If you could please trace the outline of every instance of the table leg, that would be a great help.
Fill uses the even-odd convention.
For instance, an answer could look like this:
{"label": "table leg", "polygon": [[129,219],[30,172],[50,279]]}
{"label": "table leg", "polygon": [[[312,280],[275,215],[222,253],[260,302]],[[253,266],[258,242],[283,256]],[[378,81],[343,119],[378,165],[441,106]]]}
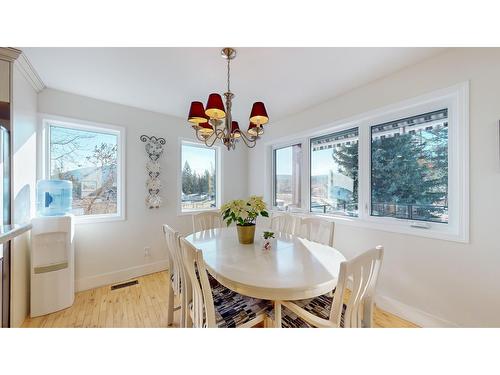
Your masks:
{"label": "table leg", "polygon": [[274,301],[274,327],[277,328],[281,328],[281,305],[280,301]]}

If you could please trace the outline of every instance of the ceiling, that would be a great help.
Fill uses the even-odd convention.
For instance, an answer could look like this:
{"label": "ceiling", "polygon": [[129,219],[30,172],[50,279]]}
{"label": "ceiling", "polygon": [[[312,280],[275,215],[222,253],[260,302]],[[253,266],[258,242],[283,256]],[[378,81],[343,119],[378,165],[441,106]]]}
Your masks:
{"label": "ceiling", "polygon": [[[38,47],[22,49],[47,87],[108,101],[141,108],[185,118],[191,101],[199,100],[205,103],[210,92],[224,93],[226,83],[226,65],[220,54],[220,48],[52,48]],[[243,124],[248,120],[251,105],[255,101],[265,102],[271,123],[320,103],[355,88],[442,52],[442,48],[373,48],[237,48],[238,56],[231,64],[231,90],[236,94],[233,104],[233,119]]]}

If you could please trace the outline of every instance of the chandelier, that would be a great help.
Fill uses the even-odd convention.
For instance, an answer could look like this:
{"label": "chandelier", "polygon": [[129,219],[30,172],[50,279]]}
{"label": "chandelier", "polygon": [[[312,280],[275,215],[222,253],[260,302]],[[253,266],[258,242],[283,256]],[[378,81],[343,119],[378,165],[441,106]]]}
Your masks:
{"label": "chandelier", "polygon": [[243,140],[247,147],[252,148],[255,146],[256,142],[264,132],[263,125],[268,123],[269,119],[263,102],[254,102],[249,118],[250,122],[247,131],[241,131],[238,122],[233,120],[231,111],[232,107],[232,100],[235,96],[230,90],[230,63],[236,56],[236,50],[232,48],[224,48],[221,52],[222,57],[227,60],[227,91],[223,94],[225,98],[225,108],[221,95],[214,93],[210,93],[205,109],[202,102],[194,101],[191,104],[188,119],[196,133],[196,137],[208,147],[212,147],[218,139],[226,146],[228,150],[234,149],[239,140]]}

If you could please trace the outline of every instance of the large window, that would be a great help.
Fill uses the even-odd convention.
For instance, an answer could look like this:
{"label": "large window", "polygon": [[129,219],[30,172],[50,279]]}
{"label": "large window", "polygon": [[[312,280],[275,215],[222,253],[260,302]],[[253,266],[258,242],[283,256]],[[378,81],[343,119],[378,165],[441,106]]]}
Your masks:
{"label": "large window", "polygon": [[204,210],[217,208],[219,206],[218,195],[218,148],[207,148],[201,145],[189,142],[182,142],[181,151],[181,212]]}
{"label": "large window", "polygon": [[301,206],[301,177],[302,149],[301,144],[296,144],[285,147],[279,148],[273,150],[274,170],[273,206],[282,210]]}
{"label": "large window", "polygon": [[371,127],[371,215],[405,219],[448,223],[448,109],[442,109],[437,111],[381,124]]}
{"label": "large window", "polygon": [[358,128],[353,128],[311,139],[310,144],[311,157],[310,202],[310,211],[315,212],[354,216],[358,216]]}
{"label": "large window", "polygon": [[[268,198],[275,208],[297,206],[316,215],[329,215],[340,223],[381,230],[463,242],[468,242],[469,209],[468,186],[468,83],[463,83],[346,119],[318,129],[308,129],[293,139],[276,140],[277,146],[271,146],[273,171]],[[308,199],[300,199],[301,190],[308,192]]]}
{"label": "large window", "polygon": [[73,186],[72,207],[72,213],[77,216],[91,218],[96,217],[105,218],[122,217],[122,164],[122,152],[123,130],[115,127],[93,126],[54,120],[44,120],[44,127],[47,137],[46,150],[47,148],[46,176],[52,179],[70,180]]}

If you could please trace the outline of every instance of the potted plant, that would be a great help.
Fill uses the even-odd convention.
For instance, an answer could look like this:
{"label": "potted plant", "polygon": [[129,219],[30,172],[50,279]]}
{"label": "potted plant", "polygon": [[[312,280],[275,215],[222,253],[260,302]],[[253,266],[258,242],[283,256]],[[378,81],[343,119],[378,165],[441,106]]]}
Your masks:
{"label": "potted plant", "polygon": [[274,232],[268,231],[264,231],[262,235],[263,239],[264,237],[263,245],[263,249],[266,250],[271,250],[274,246],[275,248],[274,242],[275,244],[275,239]]}
{"label": "potted plant", "polygon": [[228,227],[231,223],[235,222],[237,226],[238,237],[241,244],[252,244],[254,241],[256,220],[259,215],[265,217],[269,216],[266,210],[266,205],[262,197],[256,196],[251,196],[246,200],[235,200],[225,203],[221,208],[221,215]]}

